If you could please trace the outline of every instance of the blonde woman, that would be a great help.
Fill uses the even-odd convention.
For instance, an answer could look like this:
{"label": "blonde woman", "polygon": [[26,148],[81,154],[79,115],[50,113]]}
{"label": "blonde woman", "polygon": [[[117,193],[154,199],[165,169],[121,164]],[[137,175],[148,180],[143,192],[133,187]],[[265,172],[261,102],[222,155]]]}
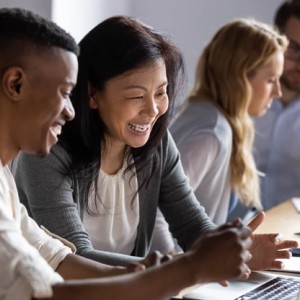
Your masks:
{"label": "blonde woman", "polygon": [[227,24],[218,31],[202,53],[196,71],[195,84],[189,97],[187,107],[172,127],[171,131],[181,154],[182,163],[197,197],[215,223],[220,224],[226,220],[230,202],[230,195],[232,190],[245,205],[253,205],[261,209],[258,172],[256,168],[252,154],[252,149],[254,130],[251,116],[262,116],[271,105],[273,97],[281,97],[281,90],[279,80],[283,70],[284,52],[287,45],[287,40],[268,25],[251,19],[238,19]]}

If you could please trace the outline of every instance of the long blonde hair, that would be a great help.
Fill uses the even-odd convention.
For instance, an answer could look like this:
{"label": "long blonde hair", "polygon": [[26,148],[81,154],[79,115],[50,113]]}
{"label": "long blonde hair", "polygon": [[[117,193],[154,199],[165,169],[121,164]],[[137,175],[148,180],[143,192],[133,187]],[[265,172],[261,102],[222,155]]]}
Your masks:
{"label": "long blonde hair", "polygon": [[204,99],[214,103],[220,111],[224,114],[232,129],[233,135],[233,141],[230,165],[231,171],[231,184],[233,189],[244,204],[251,205],[261,208],[259,183],[258,173],[252,153],[252,148],[254,136],[254,126],[248,112],[248,108],[250,103],[252,90],[249,81],[249,76],[264,64],[270,57],[278,51],[284,51],[288,43],[286,38],[278,33],[269,26],[263,23],[250,19],[237,19],[223,26],[215,35],[211,41],[204,50],[199,60],[196,73],[195,84],[189,97],[189,101],[200,101]]}

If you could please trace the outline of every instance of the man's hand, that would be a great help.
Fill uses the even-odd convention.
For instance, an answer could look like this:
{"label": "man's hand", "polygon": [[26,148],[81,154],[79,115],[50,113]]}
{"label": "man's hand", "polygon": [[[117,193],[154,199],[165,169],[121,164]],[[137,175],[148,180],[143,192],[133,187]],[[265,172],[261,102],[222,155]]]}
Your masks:
{"label": "man's hand", "polygon": [[227,280],[232,278],[241,277],[248,277],[250,271],[246,263],[251,257],[251,256],[248,250],[252,242],[250,237],[251,229],[236,222],[235,222],[231,224],[226,224],[215,229],[211,230],[200,236],[200,237],[194,244],[190,251],[191,252],[190,259],[191,257],[190,268],[191,270],[199,282],[212,282],[219,281],[222,285],[227,285]]}

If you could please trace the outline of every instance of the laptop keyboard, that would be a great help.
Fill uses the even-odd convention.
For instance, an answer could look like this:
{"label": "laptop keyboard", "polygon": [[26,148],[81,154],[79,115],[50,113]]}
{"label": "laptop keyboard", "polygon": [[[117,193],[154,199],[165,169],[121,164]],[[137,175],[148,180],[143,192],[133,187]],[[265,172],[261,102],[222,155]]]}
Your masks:
{"label": "laptop keyboard", "polygon": [[300,289],[300,281],[290,278],[276,277],[252,290],[237,298],[234,300],[252,300],[250,299],[257,300],[297,300]]}

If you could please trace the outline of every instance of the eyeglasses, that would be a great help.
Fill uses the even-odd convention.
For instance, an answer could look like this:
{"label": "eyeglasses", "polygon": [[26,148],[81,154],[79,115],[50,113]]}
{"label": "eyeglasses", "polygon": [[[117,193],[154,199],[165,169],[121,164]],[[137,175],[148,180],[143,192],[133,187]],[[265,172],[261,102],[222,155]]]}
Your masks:
{"label": "eyeglasses", "polygon": [[300,44],[297,43],[291,40],[285,52],[285,57],[292,60],[300,60]]}

